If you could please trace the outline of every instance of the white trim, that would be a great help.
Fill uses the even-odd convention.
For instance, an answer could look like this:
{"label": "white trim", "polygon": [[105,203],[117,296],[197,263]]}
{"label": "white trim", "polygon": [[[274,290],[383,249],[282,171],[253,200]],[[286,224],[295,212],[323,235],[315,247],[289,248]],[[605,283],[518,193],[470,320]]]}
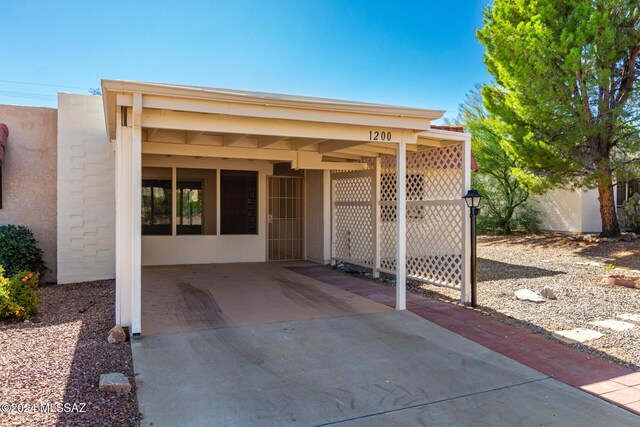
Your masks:
{"label": "white trim", "polygon": [[[470,262],[471,252],[470,243],[471,245],[470,229],[471,223],[470,221],[469,210],[463,200],[461,204],[462,238],[463,245],[462,252],[463,256],[462,265],[463,267],[461,276],[462,280],[461,289],[461,302],[466,303],[471,303],[471,282],[470,273],[471,267]],[[463,143],[462,182],[462,190],[461,199],[471,188],[471,172],[470,168],[471,156],[471,140],[468,134]]]}

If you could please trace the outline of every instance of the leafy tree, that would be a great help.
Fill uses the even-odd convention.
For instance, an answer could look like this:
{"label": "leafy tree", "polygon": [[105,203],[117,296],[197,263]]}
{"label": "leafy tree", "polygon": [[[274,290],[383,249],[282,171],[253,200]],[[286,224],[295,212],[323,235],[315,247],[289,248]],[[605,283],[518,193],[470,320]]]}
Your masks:
{"label": "leafy tree", "polygon": [[485,48],[485,64],[495,79],[494,83],[483,87],[482,93],[489,112],[499,117],[513,137],[503,145],[508,155],[522,166],[514,172],[522,181],[544,178],[557,184],[593,187],[598,187],[603,235],[614,236],[620,233],[615,210],[613,184],[616,174],[623,175],[628,166],[640,162],[638,137],[639,121],[639,97],[636,83],[640,74],[640,4],[635,0],[494,0],[493,5],[484,10],[484,25],[476,34]]}
{"label": "leafy tree", "polygon": [[526,188],[512,172],[521,166],[508,155],[502,147],[511,136],[504,134],[505,128],[498,118],[489,115],[483,104],[479,86],[467,95],[465,102],[459,106],[459,114],[456,123],[472,134],[472,150],[480,171],[473,175],[473,185],[483,196],[483,208],[478,219],[478,228],[483,232],[510,234],[516,229],[520,228],[532,231],[537,230],[539,222],[535,212],[528,202],[530,194],[530,190],[534,192],[542,192],[545,188],[546,181],[539,180]]}

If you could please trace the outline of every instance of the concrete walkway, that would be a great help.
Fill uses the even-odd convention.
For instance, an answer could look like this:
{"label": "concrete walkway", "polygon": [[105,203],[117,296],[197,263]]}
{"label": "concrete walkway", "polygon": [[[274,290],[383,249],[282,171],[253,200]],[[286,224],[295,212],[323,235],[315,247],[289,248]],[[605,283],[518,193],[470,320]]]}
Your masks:
{"label": "concrete walkway", "polygon": [[[640,415],[640,372],[636,372],[564,345],[556,343],[539,335],[502,323],[490,317],[466,308],[409,292],[407,296],[407,309],[417,315],[446,329],[471,340],[573,387],[578,388]],[[328,267],[317,266],[290,267],[292,270],[377,302],[393,306],[395,302],[395,289],[360,277],[345,274]]]}
{"label": "concrete walkway", "polygon": [[560,382],[408,312],[390,312],[375,313],[195,331],[142,337],[132,343],[134,365],[138,381],[138,399],[145,426],[202,426],[369,425],[373,426],[448,425],[498,426],[503,425],[614,426],[636,426],[640,419],[631,413]]}

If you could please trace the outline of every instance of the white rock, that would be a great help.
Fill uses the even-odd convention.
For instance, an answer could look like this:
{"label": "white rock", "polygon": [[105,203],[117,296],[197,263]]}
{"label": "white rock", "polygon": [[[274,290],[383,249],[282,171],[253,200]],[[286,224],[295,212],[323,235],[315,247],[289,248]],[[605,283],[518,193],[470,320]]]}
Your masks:
{"label": "white rock", "polygon": [[555,338],[559,340],[568,344],[582,343],[588,341],[600,338],[605,335],[594,330],[583,328],[576,328],[576,329],[557,331],[552,334]]}
{"label": "white rock", "polygon": [[541,290],[540,295],[543,297],[547,299],[554,300],[558,299],[557,298],[555,294],[551,288],[547,286],[546,286]]}
{"label": "white rock", "polygon": [[525,301],[529,301],[533,302],[540,303],[544,302],[546,300],[539,294],[529,289],[520,289],[514,292],[517,299]]}
{"label": "white rock", "polygon": [[617,316],[618,317],[625,320],[628,320],[640,323],[640,314],[630,313],[625,313]]}
{"label": "white rock", "polygon": [[631,323],[610,319],[606,319],[608,320],[589,322],[590,325],[598,326],[616,331],[623,331],[631,329],[635,326]]}
{"label": "white rock", "polygon": [[109,373],[107,374],[102,374],[100,377],[99,386],[99,390],[104,392],[125,393],[129,392],[131,389],[131,385],[128,379],[124,374],[120,373]]}

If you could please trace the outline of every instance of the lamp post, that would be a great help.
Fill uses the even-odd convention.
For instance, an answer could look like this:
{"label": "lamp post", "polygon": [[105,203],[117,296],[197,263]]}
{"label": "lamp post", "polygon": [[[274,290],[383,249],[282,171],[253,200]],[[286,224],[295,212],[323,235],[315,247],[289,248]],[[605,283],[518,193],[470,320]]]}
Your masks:
{"label": "lamp post", "polygon": [[470,208],[471,228],[470,232],[471,246],[471,258],[470,262],[471,270],[471,307],[477,307],[477,261],[476,238],[476,217],[480,210],[479,206],[480,204],[481,196],[476,189],[470,189],[464,197],[466,204]]}

